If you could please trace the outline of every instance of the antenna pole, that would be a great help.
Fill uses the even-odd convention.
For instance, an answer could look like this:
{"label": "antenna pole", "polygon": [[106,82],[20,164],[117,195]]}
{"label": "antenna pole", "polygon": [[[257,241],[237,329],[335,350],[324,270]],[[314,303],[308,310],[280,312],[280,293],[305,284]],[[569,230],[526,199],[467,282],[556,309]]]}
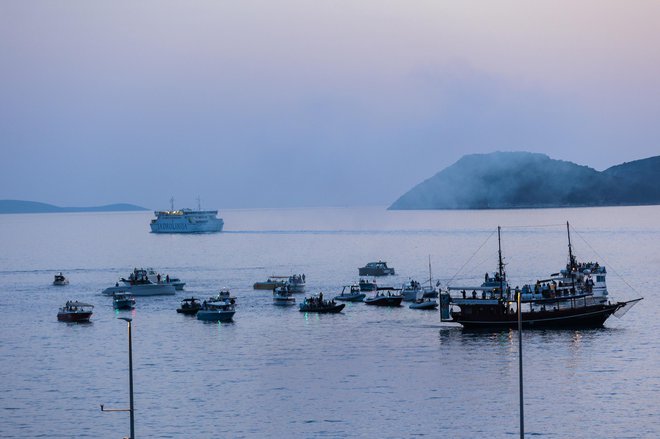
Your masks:
{"label": "antenna pole", "polygon": [[429,283],[431,288],[433,288],[432,279],[431,262],[431,258],[429,254]]}
{"label": "antenna pole", "polygon": [[500,293],[503,298],[504,294],[503,284],[504,282],[504,269],[503,271],[504,266],[502,257],[501,242],[501,228],[502,227],[498,226],[498,269],[500,280]]}
{"label": "antenna pole", "polygon": [[519,351],[519,388],[520,420],[520,438],[524,439],[524,417],[523,394],[523,363],[522,340],[522,324],[521,301],[521,292],[517,290],[518,320]]}
{"label": "antenna pole", "polygon": [[574,268],[574,257],[572,253],[572,248],[570,236],[570,228],[568,220],[566,224],[567,228],[568,242],[569,258],[571,266],[571,269]]}

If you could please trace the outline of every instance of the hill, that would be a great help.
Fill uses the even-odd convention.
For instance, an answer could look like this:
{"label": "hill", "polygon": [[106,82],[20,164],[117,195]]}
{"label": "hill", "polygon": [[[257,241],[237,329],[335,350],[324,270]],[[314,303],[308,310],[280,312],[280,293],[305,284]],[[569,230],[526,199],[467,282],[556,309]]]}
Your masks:
{"label": "hill", "polygon": [[496,152],[489,154],[478,154],[464,156],[454,164],[414,187],[393,203],[389,209],[482,209],[599,206],[619,205],[660,204],[660,182],[652,176],[660,175],[660,156],[619,165],[602,172],[566,161],[555,160],[543,154],[523,152]]}
{"label": "hill", "polygon": [[19,213],[46,213],[79,212],[100,212],[123,211],[140,211],[149,210],[139,206],[128,204],[115,204],[92,207],[63,207],[55,206],[50,204],[30,201],[18,200],[0,200],[0,214]]}

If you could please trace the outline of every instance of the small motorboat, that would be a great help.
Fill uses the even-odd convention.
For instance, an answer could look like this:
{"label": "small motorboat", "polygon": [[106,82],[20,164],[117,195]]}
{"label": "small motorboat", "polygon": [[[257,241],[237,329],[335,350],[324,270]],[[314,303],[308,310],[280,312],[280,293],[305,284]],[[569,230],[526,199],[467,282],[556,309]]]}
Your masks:
{"label": "small motorboat", "polygon": [[327,313],[339,313],[344,309],[345,305],[344,303],[338,304],[333,300],[329,301],[323,299],[322,293],[318,296],[314,296],[303,299],[305,300],[299,306],[299,310],[302,312]]}
{"label": "small motorboat", "polygon": [[69,322],[89,322],[92,313],[93,305],[76,301],[67,301],[65,305],[59,309],[59,311],[57,315],[58,321]]}
{"label": "small motorboat", "polygon": [[395,271],[393,267],[388,267],[386,262],[382,261],[372,262],[367,263],[364,267],[359,267],[359,276],[380,276],[395,275]]}
{"label": "small motorboat", "polygon": [[197,313],[197,320],[210,321],[228,322],[232,321],[235,311],[235,305],[229,301],[217,302],[212,302],[204,301]]}
{"label": "small motorboat", "polygon": [[287,285],[282,286],[278,287],[273,291],[273,304],[279,306],[290,306],[295,304],[295,299],[292,294]]}
{"label": "small motorboat", "polygon": [[123,293],[114,293],[113,296],[113,308],[116,310],[132,310],[135,306],[136,302],[132,295]]}
{"label": "small motorboat", "polygon": [[287,276],[271,276],[264,282],[258,282],[254,283],[253,288],[259,290],[271,290],[271,291],[280,286],[285,285],[289,277]]}
{"label": "small motorboat", "polygon": [[364,300],[365,304],[379,306],[396,307],[400,306],[404,297],[397,293],[390,293],[392,292],[384,293],[378,292],[375,296],[369,297]]}
{"label": "small motorboat", "polygon": [[[340,295],[335,296],[334,300],[344,301],[351,302],[362,302],[367,295],[361,292],[361,287],[358,285],[353,285],[349,286],[344,286]],[[349,291],[346,291],[346,288],[349,288]]]}
{"label": "small motorboat", "polygon": [[54,278],[53,285],[56,286],[62,286],[67,285],[69,284],[69,280],[60,272],[60,273],[55,275]]}
{"label": "small motorboat", "polygon": [[182,299],[180,307],[177,309],[177,313],[192,315],[196,314],[200,309],[201,305],[197,298],[192,297],[190,298]]}
{"label": "small motorboat", "polygon": [[306,279],[305,274],[297,274],[291,275],[288,279],[287,284],[291,293],[304,293],[306,286]]}
{"label": "small motorboat", "polygon": [[410,304],[409,308],[412,309],[429,310],[433,310],[437,308],[438,304],[436,300],[430,299],[426,298],[428,299],[419,299]]}
{"label": "small motorboat", "polygon": [[360,279],[359,282],[360,291],[366,292],[377,291],[377,284],[375,280],[371,281],[369,281],[365,279]]}

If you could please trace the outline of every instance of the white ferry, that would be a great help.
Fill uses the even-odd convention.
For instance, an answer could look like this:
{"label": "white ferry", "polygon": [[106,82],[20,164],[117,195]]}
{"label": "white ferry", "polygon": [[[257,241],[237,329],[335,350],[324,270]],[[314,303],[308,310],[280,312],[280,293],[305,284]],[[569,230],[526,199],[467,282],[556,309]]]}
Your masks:
{"label": "white ferry", "polygon": [[150,226],[153,233],[206,233],[221,232],[224,224],[223,218],[217,218],[218,210],[203,210],[198,206],[198,210],[187,209],[173,210],[173,198],[171,201],[172,205],[170,211],[154,211],[156,218],[151,220]]}

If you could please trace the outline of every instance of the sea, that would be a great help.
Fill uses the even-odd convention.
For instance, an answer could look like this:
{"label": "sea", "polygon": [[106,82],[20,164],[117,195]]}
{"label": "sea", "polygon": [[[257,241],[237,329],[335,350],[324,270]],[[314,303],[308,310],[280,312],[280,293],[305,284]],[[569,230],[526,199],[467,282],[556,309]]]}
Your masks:
{"label": "sea", "polygon": [[[570,222],[573,251],[581,262],[597,261],[606,267],[611,300],[645,298],[620,319],[612,315],[603,328],[590,330],[525,330],[523,337],[525,435],[552,438],[660,438],[660,388],[660,206],[519,210],[441,211],[391,211],[378,207],[221,210],[226,225],[223,233],[183,235],[149,233],[152,212],[28,214],[0,215],[0,308],[3,314],[0,335],[0,438],[116,438],[129,436],[129,413],[101,411],[100,406],[121,410],[129,407],[128,324],[118,317],[131,317],[135,407],[135,435],[139,438],[466,438],[519,436],[518,333],[513,330],[470,332],[455,324],[441,322],[438,312],[348,304],[340,315],[315,315],[273,305],[270,291],[254,290],[252,285],[273,275],[306,274],[307,293],[331,297],[359,279],[358,266],[381,259],[396,269],[396,276],[377,279],[378,285],[397,287],[410,279],[436,284],[477,284],[497,268],[497,227],[501,225],[501,246],[511,285],[522,285],[559,271],[568,260],[566,222]],[[187,283],[175,296],[139,297],[134,311],[113,311],[111,300],[100,292],[137,267],[151,267]],[[183,297],[210,297],[226,286],[237,296],[237,311],[232,323],[204,323],[175,311]],[[69,299],[95,304],[91,324],[58,323],[57,310]],[[66,287],[52,286],[53,276],[62,271],[71,281]]]}

